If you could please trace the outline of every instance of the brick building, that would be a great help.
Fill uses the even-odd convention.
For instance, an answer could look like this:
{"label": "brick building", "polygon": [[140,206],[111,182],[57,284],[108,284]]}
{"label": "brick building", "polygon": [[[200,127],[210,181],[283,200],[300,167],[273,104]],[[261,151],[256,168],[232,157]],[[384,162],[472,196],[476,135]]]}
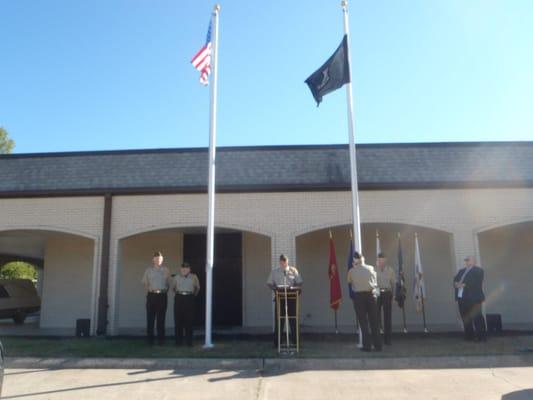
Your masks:
{"label": "brick building", "polygon": [[[15,259],[26,260],[38,267],[43,309],[35,329],[72,333],[77,318],[91,319],[91,333],[123,334],[141,333],[145,323],[144,295],[140,279],[155,250],[162,250],[166,264],[174,273],[181,262],[187,259],[202,278],[205,259],[205,228],[207,221],[207,149],[150,150],[0,155],[0,264]],[[501,313],[505,327],[529,328],[533,326],[531,279],[533,264],[533,142],[511,143],[492,143],[386,144],[359,145],[357,149],[363,248],[369,263],[375,263],[375,232],[380,232],[382,249],[389,255],[390,264],[396,268],[397,233],[401,233],[408,288],[407,323],[411,330],[421,329],[422,319],[416,312],[411,295],[414,257],[414,233],[418,232],[427,288],[427,319],[430,330],[455,330],[460,328],[451,285],[452,278],[465,255],[476,254],[485,270],[486,312]],[[286,253],[303,275],[302,322],[304,329],[332,330],[333,316],[328,307],[328,230],[332,230],[341,271],[347,258],[351,218],[348,146],[286,146],[219,148],[217,161],[216,240],[214,283],[214,326],[268,331],[272,323],[271,295],[264,282],[280,253]],[[338,320],[342,328],[353,329],[354,313],[347,295],[345,276],[341,274],[344,292]],[[393,324],[400,326],[400,313],[394,308]]]}

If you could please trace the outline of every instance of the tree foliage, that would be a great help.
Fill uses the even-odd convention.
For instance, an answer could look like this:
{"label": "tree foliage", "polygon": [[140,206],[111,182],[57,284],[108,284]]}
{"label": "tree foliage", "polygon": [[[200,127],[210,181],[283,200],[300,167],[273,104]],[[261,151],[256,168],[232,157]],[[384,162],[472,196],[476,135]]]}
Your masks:
{"label": "tree foliage", "polygon": [[15,146],[15,142],[11,139],[10,139],[7,130],[2,127],[0,127],[0,154],[10,154]]}
{"label": "tree foliage", "polygon": [[37,280],[37,272],[35,268],[30,264],[23,262],[19,261],[15,261],[5,264],[0,270],[0,279],[24,279]]}

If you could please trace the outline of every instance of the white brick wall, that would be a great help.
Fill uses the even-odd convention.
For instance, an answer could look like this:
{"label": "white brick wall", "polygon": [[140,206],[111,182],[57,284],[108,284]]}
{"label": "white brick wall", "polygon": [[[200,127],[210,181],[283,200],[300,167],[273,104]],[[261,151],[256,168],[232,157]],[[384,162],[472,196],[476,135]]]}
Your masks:
{"label": "white brick wall", "polygon": [[[452,235],[455,263],[460,266],[465,255],[477,253],[476,233],[491,227],[533,219],[533,189],[459,189],[455,190],[422,190],[364,191],[360,193],[361,223],[393,223],[417,225],[446,231]],[[271,263],[276,266],[279,253],[285,253],[296,263],[296,236],[324,228],[351,224],[350,192],[337,192],[251,193],[233,194],[218,194],[216,200],[216,226],[262,234],[271,238]],[[111,240],[110,309],[110,328],[113,333],[118,321],[116,296],[118,244],[120,239],[138,233],[170,227],[186,227],[205,226],[207,219],[207,195],[201,194],[185,195],[114,196]],[[96,239],[98,244],[102,229],[103,209],[103,198],[89,197],[30,199],[0,199],[0,232],[12,229],[47,229],[75,233]]]}

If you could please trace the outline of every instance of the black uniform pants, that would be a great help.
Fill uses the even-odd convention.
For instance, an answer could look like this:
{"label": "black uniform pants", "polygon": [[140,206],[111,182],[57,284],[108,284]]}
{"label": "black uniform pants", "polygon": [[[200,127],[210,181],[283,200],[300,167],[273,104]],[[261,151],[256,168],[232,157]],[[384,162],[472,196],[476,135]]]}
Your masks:
{"label": "black uniform pants", "polygon": [[192,346],[194,316],[195,312],[195,296],[191,294],[187,295],[176,294],[174,301],[174,312],[175,334],[175,338],[176,344],[182,344],[184,335],[187,346]]}
{"label": "black uniform pants", "polygon": [[486,341],[486,325],[484,317],[482,313],[482,307],[481,303],[473,303],[459,299],[458,302],[459,311],[463,322],[465,338],[467,340],[472,340],[476,339],[482,341]]}
{"label": "black uniform pants", "polygon": [[[382,349],[381,338],[379,332],[377,302],[375,297],[372,292],[356,292],[353,302],[358,322],[361,329],[363,348],[365,350],[371,350],[371,343],[377,351]],[[370,325],[370,332],[369,329],[369,323]]]}
{"label": "black uniform pants", "polygon": [[154,343],[154,326],[156,323],[157,329],[157,335],[159,343],[163,344],[165,337],[165,319],[168,299],[166,292],[162,293],[148,293],[146,300],[147,322],[147,335],[149,343]]}
{"label": "black uniform pants", "polygon": [[[286,333],[282,332],[284,331],[286,319],[285,318],[285,299],[281,298],[280,304],[281,326],[281,330],[279,331],[280,327],[278,325],[277,303],[275,303],[275,327],[274,344],[276,348],[278,345],[278,332],[280,332],[281,336],[281,345],[286,344]],[[292,318],[289,318],[289,324],[290,330],[289,337],[289,341],[291,345],[296,345],[296,319]],[[296,315],[296,299],[287,299],[287,309],[289,317]]]}
{"label": "black uniform pants", "polygon": [[[391,344],[392,322],[392,291],[388,290],[386,291],[381,291],[379,296],[377,300],[379,325],[383,327],[384,335],[384,344]],[[383,326],[382,324],[382,319],[383,321]]]}

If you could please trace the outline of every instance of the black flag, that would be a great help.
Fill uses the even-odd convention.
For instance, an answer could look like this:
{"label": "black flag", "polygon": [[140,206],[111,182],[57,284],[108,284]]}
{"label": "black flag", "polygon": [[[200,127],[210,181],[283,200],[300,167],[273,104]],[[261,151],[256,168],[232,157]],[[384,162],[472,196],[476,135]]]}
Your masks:
{"label": "black flag", "polygon": [[344,35],[342,42],[334,53],[320,68],[307,78],[305,82],[309,87],[318,106],[322,100],[323,96],[340,88],[345,84],[350,82],[350,75],[348,57],[347,35]]}
{"label": "black flag", "polygon": [[401,240],[398,236],[398,273],[399,277],[396,283],[395,294],[395,300],[397,301],[399,308],[403,308],[405,303],[406,297],[406,290],[404,277],[403,266],[403,256],[402,251]]}

